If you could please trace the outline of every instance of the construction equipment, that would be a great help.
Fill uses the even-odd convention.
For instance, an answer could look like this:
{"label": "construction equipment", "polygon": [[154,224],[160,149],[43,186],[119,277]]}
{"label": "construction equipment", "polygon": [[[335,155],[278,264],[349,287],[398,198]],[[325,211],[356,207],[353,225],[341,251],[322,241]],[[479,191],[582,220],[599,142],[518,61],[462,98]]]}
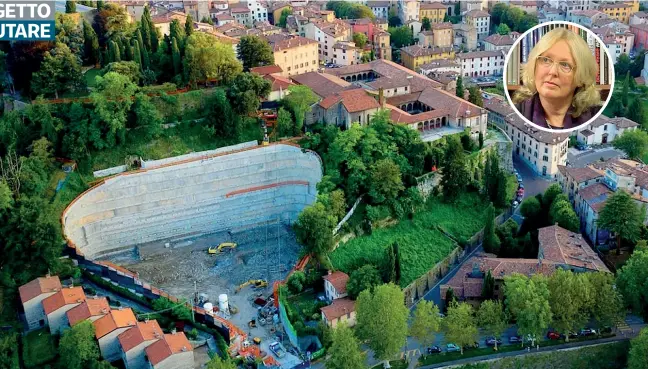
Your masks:
{"label": "construction equipment", "polygon": [[236,288],[235,293],[238,293],[240,290],[249,285],[253,285],[256,288],[264,288],[268,286],[268,282],[264,279],[260,279],[256,280],[252,279],[243,283]]}
{"label": "construction equipment", "polygon": [[254,328],[258,325],[256,325],[256,320],[252,319],[254,320],[250,320],[248,323],[248,325],[250,328]]}
{"label": "construction equipment", "polygon": [[261,341],[261,338],[259,337],[254,337],[253,340],[254,343],[258,345],[260,345]]}
{"label": "construction equipment", "polygon": [[208,253],[211,254],[217,254],[221,253],[224,249],[233,249],[237,247],[237,244],[233,242],[223,242],[217,246],[208,248]]}

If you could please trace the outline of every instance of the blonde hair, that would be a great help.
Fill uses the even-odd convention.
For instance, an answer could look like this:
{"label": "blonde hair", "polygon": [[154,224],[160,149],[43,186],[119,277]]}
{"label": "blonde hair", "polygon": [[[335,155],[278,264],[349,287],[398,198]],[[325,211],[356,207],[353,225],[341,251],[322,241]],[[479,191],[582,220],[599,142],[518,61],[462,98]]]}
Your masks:
{"label": "blonde hair", "polygon": [[567,28],[559,27],[545,34],[530,52],[527,63],[523,65],[522,72],[522,78],[523,84],[513,97],[513,101],[515,104],[533,97],[537,92],[534,79],[535,78],[536,58],[549,49],[556,43],[562,40],[566,41],[576,65],[573,71],[576,88],[571,105],[574,109],[572,113],[572,117],[577,117],[592,106],[602,106],[600,94],[596,87],[596,76],[598,69],[594,55],[588,45],[583,38]]}

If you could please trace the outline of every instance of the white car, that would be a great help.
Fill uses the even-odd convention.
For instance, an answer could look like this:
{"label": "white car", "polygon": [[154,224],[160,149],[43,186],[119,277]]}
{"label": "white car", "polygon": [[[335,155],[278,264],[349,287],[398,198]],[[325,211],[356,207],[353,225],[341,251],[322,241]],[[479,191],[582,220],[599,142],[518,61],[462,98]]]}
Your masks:
{"label": "white car", "polygon": [[513,201],[512,207],[515,208],[519,205],[519,202],[516,200],[517,201]]}

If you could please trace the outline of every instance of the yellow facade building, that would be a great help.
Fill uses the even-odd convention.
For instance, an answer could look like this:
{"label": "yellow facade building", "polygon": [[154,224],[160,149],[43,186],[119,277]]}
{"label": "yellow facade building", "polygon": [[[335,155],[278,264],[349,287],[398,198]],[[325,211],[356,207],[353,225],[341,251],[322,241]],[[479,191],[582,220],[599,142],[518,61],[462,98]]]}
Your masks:
{"label": "yellow facade building", "polygon": [[317,71],[318,65],[318,42],[314,40],[309,39],[299,36],[286,36],[282,34],[268,36],[267,38],[274,52],[274,56],[275,64],[281,67],[282,71],[280,76],[287,77],[305,73]]}
{"label": "yellow facade building", "polygon": [[424,18],[428,18],[432,24],[439,23],[443,22],[447,12],[447,8],[444,4],[437,2],[430,3],[421,3],[419,13],[419,20],[422,22]]}
{"label": "yellow facade building", "polygon": [[404,66],[416,72],[421,65],[429,63],[434,60],[441,59],[455,58],[455,51],[450,47],[423,47],[419,45],[413,45],[401,49],[401,58]]}
{"label": "yellow facade building", "polygon": [[606,14],[611,18],[623,23],[628,24],[630,16],[633,12],[633,5],[626,3],[608,3],[600,6],[598,10]]}

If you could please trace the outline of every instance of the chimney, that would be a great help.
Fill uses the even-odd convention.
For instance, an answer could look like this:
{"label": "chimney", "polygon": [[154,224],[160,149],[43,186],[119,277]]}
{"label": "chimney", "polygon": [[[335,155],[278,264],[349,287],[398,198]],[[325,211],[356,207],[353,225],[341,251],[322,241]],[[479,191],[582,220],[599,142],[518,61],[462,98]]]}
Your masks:
{"label": "chimney", "polygon": [[187,351],[187,347],[185,346],[183,346],[182,349],[183,352],[186,352]]}

